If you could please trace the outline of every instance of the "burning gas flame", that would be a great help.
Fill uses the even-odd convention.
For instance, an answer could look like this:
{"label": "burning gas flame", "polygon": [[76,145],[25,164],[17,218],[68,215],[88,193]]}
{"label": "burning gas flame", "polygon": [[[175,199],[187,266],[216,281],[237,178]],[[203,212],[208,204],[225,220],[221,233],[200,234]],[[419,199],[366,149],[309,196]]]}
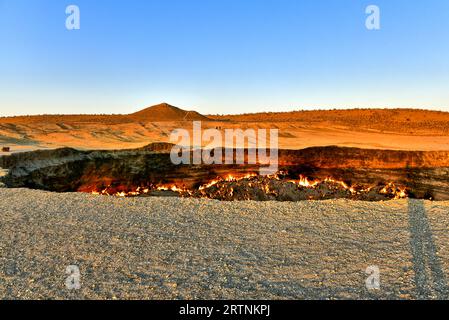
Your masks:
{"label": "burning gas flame", "polygon": [[183,188],[179,188],[178,186],[174,185],[170,186],[160,186],[156,188],[159,191],[166,191],[179,192],[183,192],[187,191],[187,190]]}
{"label": "burning gas flame", "polygon": [[300,179],[298,180],[290,180],[290,182],[291,182],[298,185],[302,187],[309,188],[313,188],[317,186],[320,182],[318,181],[310,181],[309,178],[302,175],[299,176]]}
{"label": "burning gas flame", "polygon": [[147,194],[151,191],[149,188],[145,188],[139,187],[132,191],[127,192],[123,191],[119,191],[115,192],[111,191],[111,186],[109,186],[104,189],[100,191],[95,190],[90,193],[94,195],[114,196],[119,197],[123,197],[138,196]]}
{"label": "burning gas flame", "polygon": [[233,175],[229,174],[224,178],[218,177],[215,179],[204,185],[200,186],[198,190],[200,191],[208,189],[216,185],[221,182],[234,182],[242,180],[250,179],[254,177],[257,177],[258,175],[254,173],[250,173],[243,176],[237,177]]}
{"label": "burning gas flame", "polygon": [[407,192],[406,188],[399,186],[397,186],[393,183],[389,183],[379,192],[382,194],[394,194],[395,196],[394,200],[395,199],[400,199],[407,198]]}
{"label": "burning gas flame", "polygon": [[[100,191],[96,190],[90,192],[94,195],[99,195],[123,197],[127,197],[147,195],[154,191],[170,191],[178,194],[182,196],[198,196],[198,191],[200,196],[204,197],[208,197],[208,190],[215,186],[219,188],[224,187],[230,183],[235,183],[243,180],[247,180],[247,186],[250,188],[257,187],[257,184],[262,185],[263,191],[267,194],[272,194],[276,192],[271,189],[268,181],[276,180],[280,181],[289,174],[285,172],[280,172],[271,176],[265,176],[262,181],[260,176],[254,173],[250,173],[245,175],[231,174],[224,177],[218,177],[205,184],[200,186],[197,190],[193,190],[173,184],[174,185],[162,185],[147,187],[139,187],[134,190],[128,191],[113,191],[114,189],[109,186]],[[375,187],[370,187],[352,186],[343,181],[328,177],[323,180],[316,180],[300,174],[298,180],[284,180],[298,186],[298,188],[307,188],[312,189],[317,188],[324,183],[327,188],[336,188],[349,191],[354,196],[371,192]],[[398,186],[392,182],[387,184],[381,190],[376,189],[379,194],[382,194],[394,199],[402,199],[408,197],[407,190],[405,187]],[[234,195],[234,188],[230,187],[227,194],[231,197]],[[260,179],[252,181],[254,178]]]}

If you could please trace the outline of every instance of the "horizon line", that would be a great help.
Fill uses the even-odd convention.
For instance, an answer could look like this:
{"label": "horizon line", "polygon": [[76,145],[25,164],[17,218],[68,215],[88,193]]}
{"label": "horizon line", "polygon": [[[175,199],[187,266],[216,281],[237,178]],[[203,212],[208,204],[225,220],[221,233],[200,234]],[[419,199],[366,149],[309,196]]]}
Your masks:
{"label": "horizon line", "polygon": [[[308,107],[286,111],[271,111],[263,110],[258,112],[238,113],[233,113],[225,114],[219,113],[203,114],[196,110],[188,108],[186,109],[175,106],[165,102],[145,107],[131,113],[78,113],[80,114],[72,113],[54,113],[32,114],[2,115],[0,113],[0,118],[34,117],[55,116],[131,116],[136,113],[156,106],[165,105],[179,109],[188,112],[197,112],[204,116],[236,116],[249,115],[264,114],[268,113],[273,114],[282,114],[298,112],[312,112],[335,111],[374,110],[411,111],[423,111],[430,112],[449,113],[449,110],[446,110],[438,108],[412,107],[339,107]],[[449,109],[448,107],[444,109]]]}

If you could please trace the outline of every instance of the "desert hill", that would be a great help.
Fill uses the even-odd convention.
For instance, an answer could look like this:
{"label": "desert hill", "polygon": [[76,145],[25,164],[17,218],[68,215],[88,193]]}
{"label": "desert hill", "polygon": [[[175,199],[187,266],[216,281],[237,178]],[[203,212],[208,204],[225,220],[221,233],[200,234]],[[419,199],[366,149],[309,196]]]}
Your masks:
{"label": "desert hill", "polygon": [[201,120],[203,129],[211,128],[230,129],[279,129],[279,144],[280,148],[298,149],[317,146],[335,146],[403,150],[449,150],[449,112],[403,109],[363,109],[316,111],[300,111],[281,113],[265,113],[221,116],[213,115],[202,115],[194,111],[188,111],[163,103],[131,114],[115,115],[49,115],[6,117],[0,118],[0,146],[12,146],[13,150],[24,149],[71,147],[81,149],[112,149],[139,148],[151,143],[168,142],[172,131],[179,128],[192,129],[192,121]]}
{"label": "desert hill", "polygon": [[0,117],[0,124],[8,123],[9,124],[17,124],[22,123],[26,124],[35,123],[68,123],[89,122],[109,124],[143,122],[181,121],[194,121],[192,120],[208,121],[209,119],[195,111],[187,111],[166,103],[162,103],[157,105],[149,107],[137,112],[130,114],[116,115],[112,114],[72,115],[39,115],[27,116],[5,117]]}
{"label": "desert hill", "polygon": [[163,103],[158,105],[153,106],[132,114],[130,116],[140,121],[208,121],[211,120],[195,111],[186,111],[168,104],[167,103]]}

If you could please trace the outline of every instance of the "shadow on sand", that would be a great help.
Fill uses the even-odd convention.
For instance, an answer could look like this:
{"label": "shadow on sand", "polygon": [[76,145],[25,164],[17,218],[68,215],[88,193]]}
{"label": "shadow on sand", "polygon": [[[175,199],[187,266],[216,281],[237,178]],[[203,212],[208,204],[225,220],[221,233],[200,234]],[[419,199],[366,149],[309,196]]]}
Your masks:
{"label": "shadow on sand", "polygon": [[414,267],[416,290],[416,299],[447,299],[448,295],[448,290],[445,275],[443,271],[442,265],[437,255],[437,249],[433,237],[429,222],[425,210],[424,201],[420,200],[409,199],[408,204],[409,224],[411,237],[410,241]]}

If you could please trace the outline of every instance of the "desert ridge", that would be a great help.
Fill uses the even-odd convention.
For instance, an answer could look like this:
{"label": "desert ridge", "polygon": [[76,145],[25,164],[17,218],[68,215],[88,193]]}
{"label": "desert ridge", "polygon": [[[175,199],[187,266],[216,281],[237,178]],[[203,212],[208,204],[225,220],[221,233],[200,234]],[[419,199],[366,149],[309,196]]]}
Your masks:
{"label": "desert ridge", "polygon": [[427,151],[449,150],[449,112],[403,109],[363,109],[341,110],[299,111],[280,113],[265,113],[234,115],[205,115],[173,106],[167,103],[162,103],[134,113],[119,115],[45,115],[6,117],[0,118],[0,147],[9,147],[16,151],[49,148],[70,147],[80,149],[125,149],[142,147],[151,143],[170,142],[170,134],[177,129],[192,130],[192,122],[200,120],[204,129],[236,130],[261,129],[279,129],[279,147],[283,149],[301,149],[309,147],[331,146],[352,147],[375,149]]}

